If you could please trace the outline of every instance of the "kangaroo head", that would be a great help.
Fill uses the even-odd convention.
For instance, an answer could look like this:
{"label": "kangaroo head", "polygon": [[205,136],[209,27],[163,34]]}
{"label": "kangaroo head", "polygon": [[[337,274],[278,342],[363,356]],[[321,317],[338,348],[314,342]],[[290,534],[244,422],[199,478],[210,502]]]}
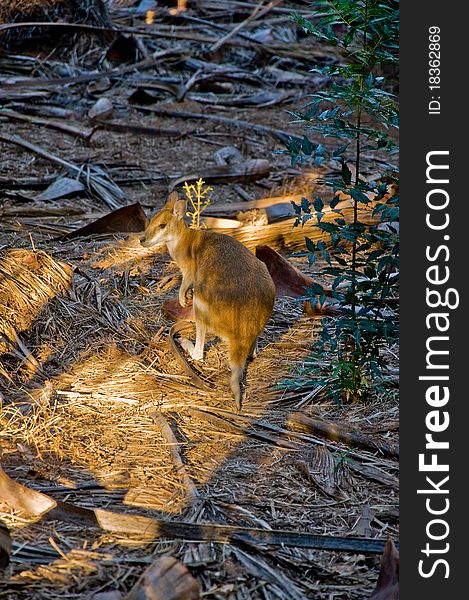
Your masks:
{"label": "kangaroo head", "polygon": [[186,228],[183,219],[186,212],[186,201],[178,198],[177,192],[172,192],[169,196],[163,208],[152,217],[141,239],[141,244],[145,247],[171,243],[176,241],[181,234],[181,229]]}

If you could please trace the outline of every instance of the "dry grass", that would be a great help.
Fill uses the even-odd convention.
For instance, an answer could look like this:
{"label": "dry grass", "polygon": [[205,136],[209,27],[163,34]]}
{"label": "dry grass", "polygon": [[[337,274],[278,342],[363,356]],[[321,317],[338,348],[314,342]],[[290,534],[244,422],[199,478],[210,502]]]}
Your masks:
{"label": "dry grass", "polygon": [[[277,382],[294,378],[305,361],[319,323],[303,316],[301,303],[278,298],[273,316],[261,338],[259,357],[248,367],[246,397],[242,418],[234,414],[227,382],[228,370],[224,345],[210,341],[202,371],[217,385],[212,393],[190,387],[164,341],[169,323],[161,312],[164,300],[175,295],[178,271],[165,254],[139,248],[132,239],[115,243],[75,242],[49,249],[81,258],[70,289],[64,294],[57,289],[47,303],[29,298],[30,322],[22,321],[24,343],[40,366],[24,380],[24,357],[2,356],[10,381],[3,379],[4,405],[1,415],[2,462],[10,475],[57,498],[88,507],[190,520],[341,535],[352,533],[366,504],[377,518],[368,535],[397,531],[393,523],[397,498],[392,490],[349,473],[337,479],[333,471],[341,452],[321,445],[319,454],[311,453],[315,446],[307,443],[301,453],[247,436],[246,429],[265,422],[285,428],[288,414],[301,406],[304,412],[333,420],[341,417],[341,409],[328,403],[317,404],[309,389],[275,390]],[[36,545],[48,565],[36,566],[21,554],[10,569],[9,585],[18,586],[15,598],[60,598],[65,591],[70,598],[79,598],[84,590],[108,589],[111,577],[123,591],[134,581],[151,554],[169,553],[183,560],[196,574],[211,598],[260,598],[259,577],[268,579],[261,587],[270,598],[314,597],[325,598],[339,585],[343,598],[363,598],[376,576],[377,560],[359,556],[287,549],[274,553],[282,566],[277,578],[268,574],[269,557],[206,543],[156,542],[150,547],[115,535],[84,531],[71,524],[34,525],[4,507],[0,515],[14,530],[15,547]],[[392,398],[382,398],[372,406],[347,407],[347,421],[359,425],[366,419],[371,425],[396,418],[396,404]],[[175,461],[170,441],[152,414],[156,409],[176,436],[183,467]],[[304,462],[321,471],[326,491],[304,475]],[[393,473],[393,462],[365,454],[367,462]],[[71,274],[72,267],[47,255],[49,268]],[[225,427],[203,415],[207,409],[233,425]],[[12,279],[8,279],[9,298],[22,296]],[[45,261],[46,252],[22,251],[22,255]],[[50,551],[64,554],[51,562]],[[310,575],[298,578],[299,571]]]}
{"label": "dry grass", "polygon": [[6,252],[0,259],[0,352],[6,352],[12,343],[16,343],[18,333],[29,328],[49,300],[69,287],[72,279],[72,269],[70,265],[55,260],[45,252],[40,251],[36,252],[23,249],[14,249]]}

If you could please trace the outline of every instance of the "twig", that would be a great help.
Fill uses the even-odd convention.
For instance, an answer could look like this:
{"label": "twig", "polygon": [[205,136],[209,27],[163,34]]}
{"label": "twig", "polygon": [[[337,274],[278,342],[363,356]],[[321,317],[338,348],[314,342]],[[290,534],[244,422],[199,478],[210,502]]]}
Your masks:
{"label": "twig", "polygon": [[22,147],[51,161],[59,164],[68,169],[80,174],[81,168],[76,165],[61,158],[51,153],[37,145],[31,143],[17,135],[13,135],[0,133],[0,140],[9,143]]}
{"label": "twig", "polygon": [[14,89],[31,88],[37,87],[42,88],[51,86],[54,87],[61,85],[68,85],[76,83],[91,81],[107,78],[121,77],[122,75],[154,66],[162,58],[166,56],[178,54],[182,52],[181,48],[177,46],[172,48],[154,52],[150,57],[139,62],[124,66],[116,69],[91,73],[87,73],[82,75],[46,79],[36,77],[23,79],[9,83],[0,83],[0,94],[3,90],[7,92]]}
{"label": "twig", "polygon": [[260,18],[269,12],[274,7],[281,3],[282,0],[273,0],[263,7],[262,2],[257,5],[252,13],[243,21],[236,26],[228,33],[211,46],[208,53],[214,54],[229,40],[240,32],[240,30],[253,21]]}
{"label": "twig", "polygon": [[26,122],[31,124],[43,126],[63,132],[80,138],[88,141],[94,133],[94,129],[90,128],[84,129],[80,129],[76,127],[53,119],[49,119],[25,115],[9,109],[0,109],[0,115],[12,120]]}
{"label": "twig", "polygon": [[147,126],[128,123],[129,124],[95,120],[96,125],[93,131],[101,130],[112,131],[120,133],[129,133],[142,134],[154,136],[159,136],[180,137],[188,134],[183,134],[180,130],[173,128],[167,128]]}
{"label": "twig", "polygon": [[[241,415],[235,415],[226,411],[218,410],[214,409],[214,412],[225,412],[245,422],[247,426],[241,426],[220,415],[218,416],[207,410],[195,408],[190,408],[189,412],[195,416],[208,421],[220,427],[236,434],[240,434],[246,436],[284,448],[292,450],[300,450],[301,447],[299,443],[286,440],[275,434],[281,432],[290,433],[274,426],[269,427],[267,426],[262,427],[261,423],[253,423],[252,420]],[[257,425],[267,430],[271,429],[276,432],[272,434],[266,432],[258,431],[253,427]]]}
{"label": "twig", "polygon": [[215,115],[201,113],[197,113],[185,111],[176,111],[160,108],[147,107],[135,104],[135,108],[142,111],[170,117],[209,120],[255,131],[261,133],[265,133],[284,143],[288,144],[291,139],[301,140],[302,138],[280,129],[270,127],[256,124],[246,121]]}
{"label": "twig", "polygon": [[177,92],[176,96],[176,100],[179,102],[183,100],[186,95],[190,90],[197,82],[200,76],[204,71],[201,67],[193,73],[186,83],[180,86]]}
{"label": "twig", "polygon": [[177,470],[180,474],[187,491],[187,499],[188,503],[192,503],[198,496],[196,487],[188,474],[179,452],[178,446],[178,442],[168,422],[165,418],[162,413],[156,411],[149,414],[153,421],[159,428],[166,442],[172,458]]}
{"label": "twig", "polygon": [[351,431],[339,424],[311,418],[301,413],[298,412],[289,414],[288,421],[288,425],[298,425],[310,432],[330,440],[343,443],[350,446],[378,453],[386,457],[395,458],[399,458],[399,451],[396,446],[382,442],[378,443],[369,437],[359,433]]}

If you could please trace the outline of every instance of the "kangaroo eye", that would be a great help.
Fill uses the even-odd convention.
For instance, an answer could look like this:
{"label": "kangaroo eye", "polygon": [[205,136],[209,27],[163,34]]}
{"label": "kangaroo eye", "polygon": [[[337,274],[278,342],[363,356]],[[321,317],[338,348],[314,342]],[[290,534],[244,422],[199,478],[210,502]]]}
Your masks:
{"label": "kangaroo eye", "polygon": [[166,224],[165,223],[161,223],[159,226],[160,229],[164,229],[166,226]]}

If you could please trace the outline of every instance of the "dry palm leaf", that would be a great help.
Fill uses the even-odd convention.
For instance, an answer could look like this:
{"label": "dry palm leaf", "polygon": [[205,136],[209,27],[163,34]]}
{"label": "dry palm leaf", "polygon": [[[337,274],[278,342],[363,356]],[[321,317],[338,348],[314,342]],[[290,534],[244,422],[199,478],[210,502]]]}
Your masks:
{"label": "dry palm leaf", "polygon": [[63,159],[45,150],[39,146],[31,143],[17,135],[0,134],[0,140],[17,145],[56,163],[60,164],[75,175],[86,187],[93,196],[101,200],[114,210],[125,204],[127,199],[125,194],[111,179],[104,169],[97,165],[87,164],[79,166]]}
{"label": "dry palm leaf", "polygon": [[350,470],[343,460],[338,465],[333,455],[327,447],[323,446],[314,446],[303,451],[296,463],[301,472],[317,487],[325,494],[330,497],[335,497],[340,489],[345,490],[350,488],[354,482]]}
{"label": "dry palm leaf", "polygon": [[68,264],[57,261],[43,251],[32,251],[25,249],[13,249],[0,256],[0,353],[10,350],[17,341],[18,333],[28,329],[49,300],[63,292],[70,286],[72,279],[72,267]]}

